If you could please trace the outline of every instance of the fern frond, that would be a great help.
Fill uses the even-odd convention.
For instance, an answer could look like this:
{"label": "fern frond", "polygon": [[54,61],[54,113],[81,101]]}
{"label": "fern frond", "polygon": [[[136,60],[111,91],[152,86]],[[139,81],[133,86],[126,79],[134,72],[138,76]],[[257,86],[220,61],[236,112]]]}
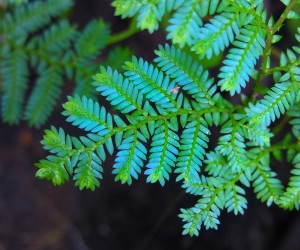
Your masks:
{"label": "fern frond", "polygon": [[276,172],[272,171],[269,165],[270,164],[269,159],[269,155],[264,156],[266,157],[262,157],[258,163],[252,166],[252,184],[257,197],[259,199],[263,202],[266,202],[269,207],[274,201],[276,205],[277,203],[278,205],[279,197],[282,195],[283,191],[283,187],[279,179],[274,177],[276,177]]}
{"label": "fern frond", "polygon": [[21,118],[22,111],[25,98],[25,92],[27,88],[28,78],[29,73],[27,66],[27,55],[21,50],[13,50],[7,46],[2,49],[3,59],[0,64],[1,68],[1,75],[3,81],[2,92],[2,119],[6,122],[11,124],[15,124],[19,122]]}
{"label": "fern frond", "polygon": [[176,125],[172,127],[172,124],[168,124],[167,122],[163,121],[161,125],[156,129],[152,141],[150,151],[150,158],[149,162],[146,166],[147,170],[145,172],[146,175],[148,175],[147,182],[154,182],[159,181],[162,186],[165,184],[165,179],[169,181],[169,173],[171,173],[173,167],[175,167],[176,157],[178,153],[179,142],[179,138],[177,134]]}
{"label": "fern frond", "polygon": [[[120,111],[125,114],[136,110],[139,114],[143,114],[148,115],[146,114],[150,111],[150,107],[143,109],[143,105],[144,99],[143,93],[138,91],[138,88],[134,86],[132,82],[128,81],[128,79],[123,79],[123,76],[116,71],[112,71],[110,67],[106,69],[104,67],[100,67],[100,71],[101,73],[94,76],[95,82],[92,84],[98,88],[95,89],[103,95],[107,97],[106,100],[110,101],[113,106]],[[144,103],[147,107],[148,102]]]}
{"label": "fern frond", "polygon": [[[99,135],[104,136],[112,132],[113,126],[113,120],[112,115],[108,113],[104,107],[100,107],[98,103],[94,103],[92,99],[87,99],[84,95],[81,99],[79,96],[75,96],[75,98],[71,97],[68,97],[68,101],[63,106],[65,110],[62,115],[68,116],[67,121],[72,123],[73,125],[85,130]],[[112,153],[113,149],[109,143],[108,148]]]}
{"label": "fern frond", "polygon": [[129,61],[131,58],[133,54],[133,51],[130,50],[130,48],[126,47],[117,46],[111,50],[110,51],[104,64],[107,67],[111,65],[114,65],[114,68],[122,71],[122,65],[123,65],[125,61]]}
{"label": "fern frond", "polygon": [[36,36],[30,41],[29,46],[29,47],[33,48],[32,47],[36,48],[47,56],[50,54],[60,55],[65,50],[70,48],[70,45],[72,40],[75,36],[77,32],[75,26],[71,25],[68,21],[64,20],[60,20],[57,24],[51,25],[49,29],[47,29],[43,32],[42,36]]}
{"label": "fern frond", "polygon": [[241,93],[241,88],[245,88],[246,84],[250,79],[257,61],[263,53],[263,49],[265,46],[265,39],[266,33],[264,29],[260,29],[259,26],[251,25],[246,25],[241,29],[239,34],[233,44],[236,48],[230,49],[223,63],[224,65],[220,68],[219,78],[221,78],[218,83],[219,86],[221,86],[221,90],[229,91],[232,97],[235,93]]}
{"label": "fern frond", "polygon": [[156,68],[152,65],[140,58],[139,60],[136,58],[134,56],[132,62],[125,62],[124,69],[128,70],[124,73],[133,84],[141,91],[150,102],[154,102],[157,106],[158,110],[161,114],[165,114],[167,112],[177,112],[181,105],[179,98],[175,99],[172,95],[171,89],[175,88],[175,82],[170,80],[168,76],[164,76],[163,73]]}
{"label": "fern frond", "polygon": [[229,121],[224,124],[223,125],[221,130],[220,133],[223,134],[219,139],[218,145],[215,150],[220,152],[221,154],[227,158],[234,174],[235,173],[242,171],[240,170],[245,170],[247,162],[248,162],[247,156],[245,148],[246,148],[245,140],[242,129],[238,126],[234,126],[234,125],[230,119]]}
{"label": "fern frond", "polygon": [[[97,67],[90,62],[98,57],[107,42],[109,34],[109,27],[101,20],[95,20],[89,23],[82,33],[78,32],[75,26],[64,20],[59,20],[61,14],[71,7],[74,1],[70,0],[57,1],[59,0],[48,0],[46,1],[36,1],[21,5],[16,6],[8,10],[5,14],[0,26],[1,37],[5,44],[2,49],[1,67],[3,84],[2,103],[2,116],[4,121],[11,123],[18,123],[23,117],[27,120],[29,125],[39,127],[46,121],[52,111],[62,89],[62,80],[65,74],[69,80],[75,80],[77,85],[74,93],[91,95],[96,92],[87,81],[87,77],[95,73]],[[33,90],[29,95],[29,99],[25,101],[25,91],[28,87],[28,82],[27,77],[34,80]],[[51,23],[53,18],[58,19],[57,23]],[[32,69],[36,69],[37,76],[34,75]],[[76,51],[69,50],[73,45]],[[18,54],[16,61],[14,54]],[[15,63],[19,64],[18,69],[16,67]]]}
{"label": "fern frond", "polygon": [[25,118],[32,127],[34,125],[38,127],[44,123],[49,116],[53,109],[61,93],[61,88],[63,84],[63,80],[61,76],[62,70],[59,66],[47,68],[47,65],[40,64],[38,68],[40,75],[32,92],[25,110]]}
{"label": "fern frond", "polygon": [[91,60],[95,59],[95,58],[101,51],[105,46],[107,42],[109,35],[110,32],[107,24],[102,20],[94,20],[89,23],[85,28],[80,36],[76,40],[75,47],[78,57],[77,61],[78,59],[82,64],[83,62],[81,61],[86,61],[86,65],[90,64]]}
{"label": "fern frond", "polygon": [[201,12],[201,8],[197,1],[193,0],[189,0],[184,2],[182,7],[178,9],[170,20],[170,24],[167,28],[168,36],[167,34],[167,39],[172,39],[174,44],[179,44],[180,47],[183,47],[186,43],[190,45],[192,42],[194,36],[199,33],[200,29],[199,28],[202,24]]}
{"label": "fern frond", "polygon": [[235,215],[239,214],[237,213],[244,214],[244,209],[247,209],[247,201],[244,196],[246,194],[245,193],[244,189],[243,189],[237,185],[230,185],[230,186],[226,188],[224,196],[226,197],[225,209],[226,208],[227,208],[227,212],[229,212],[233,211]]}
{"label": "fern frond", "polygon": [[207,125],[205,121],[199,117],[195,119],[194,117],[189,117],[189,121],[184,130],[181,136],[180,146],[179,151],[180,152],[177,161],[177,167],[174,173],[178,173],[179,175],[176,180],[177,181],[184,179],[185,182],[200,182],[199,175],[200,169],[202,165],[202,161],[204,160],[205,150],[208,146],[208,142],[209,140],[208,135],[210,135],[210,131],[208,130]]}
{"label": "fern frond", "polygon": [[210,23],[206,24],[200,28],[199,33],[197,34],[193,43],[192,49],[202,58],[206,56],[209,60],[213,55],[213,54],[217,55],[221,52],[233,42],[235,38],[235,36],[239,35],[240,31],[238,24],[239,13],[233,8],[232,12],[228,11],[231,9],[227,8],[226,11],[210,20]]}
{"label": "fern frond", "polygon": [[204,71],[202,67],[197,62],[193,61],[192,57],[173,46],[166,45],[165,47],[159,46],[159,50],[155,51],[158,57],[153,61],[157,62],[159,67],[169,76],[176,81],[176,84],[184,90],[196,100],[203,108],[211,106],[222,102],[222,98],[216,91],[216,86],[212,78],[208,78],[208,71]]}
{"label": "fern frond", "polygon": [[122,184],[126,182],[130,185],[132,182],[132,176],[134,179],[138,179],[138,176],[141,172],[141,168],[144,164],[143,161],[146,160],[147,149],[145,147],[140,141],[146,141],[146,138],[140,133],[136,130],[129,130],[124,134],[124,138],[118,147],[119,152],[117,153],[116,162],[113,167],[112,174],[116,174],[115,181],[121,180]]}
{"label": "fern frond", "polygon": [[[249,123],[255,126],[262,127],[266,127],[268,126],[277,119],[289,109],[290,105],[293,105],[295,101],[296,95],[295,89],[294,85],[289,82],[282,82],[277,84],[268,92],[266,96],[255,105],[251,103],[249,104],[249,108],[246,108],[247,115],[250,119]],[[281,79],[281,81],[284,81],[284,75]]]}
{"label": "fern frond", "polygon": [[292,117],[293,117],[290,123],[292,126],[292,131],[294,136],[299,140],[300,136],[300,114],[299,105],[293,105],[290,109],[288,113],[289,116]]}
{"label": "fern frond", "polygon": [[46,1],[36,1],[28,3],[25,5],[21,5],[14,9],[14,13],[6,13],[2,25],[2,31],[6,34],[8,39],[16,39],[18,40],[26,38],[28,34],[37,30],[42,27],[46,24],[50,22],[51,17],[57,16],[72,6],[73,2],[72,0],[48,0]]}
{"label": "fern frond", "polygon": [[147,0],[143,1],[131,0],[116,0],[111,4],[116,8],[115,15],[121,15],[123,18],[128,17],[132,17],[137,14],[137,26],[143,29],[147,29],[151,33],[158,29],[159,20],[160,22],[164,14],[171,11],[171,10],[176,9],[182,4],[183,0],[166,0],[162,1],[156,0]]}
{"label": "fern frond", "polygon": [[279,206],[287,210],[293,210],[294,208],[299,211],[300,207],[300,154],[298,153],[295,157],[293,161],[293,165],[294,165],[293,169],[291,171],[292,176],[290,178],[287,189],[285,191],[281,196],[279,200]]}

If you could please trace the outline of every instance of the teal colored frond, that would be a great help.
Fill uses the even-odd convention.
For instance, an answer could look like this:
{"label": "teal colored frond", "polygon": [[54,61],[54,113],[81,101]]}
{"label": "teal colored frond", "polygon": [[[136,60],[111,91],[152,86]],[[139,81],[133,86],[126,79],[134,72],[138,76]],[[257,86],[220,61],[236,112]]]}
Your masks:
{"label": "teal colored frond", "polygon": [[183,52],[179,49],[177,49],[173,46],[166,45],[165,47],[159,46],[159,50],[155,51],[158,57],[154,61],[158,63],[158,65],[170,78],[174,79],[178,87],[182,88],[185,91],[195,99],[200,106],[204,108],[214,105],[217,103],[222,101],[222,97],[216,92],[216,86],[212,78],[208,78],[208,71],[204,71],[202,67],[195,61],[193,61],[192,57]]}
{"label": "teal colored frond", "polygon": [[217,55],[223,51],[232,43],[237,35],[239,35],[240,31],[238,24],[239,13],[234,10],[236,9],[232,8],[233,12],[225,12],[212,18],[209,23],[200,28],[199,33],[197,33],[192,49],[202,58],[206,56],[209,60],[213,55],[213,54]]}
{"label": "teal colored frond", "polygon": [[252,185],[256,194],[257,198],[261,200],[262,202],[266,202],[269,207],[274,201],[277,205],[278,204],[279,198],[282,194],[283,192],[283,187],[279,179],[277,178],[276,177],[276,172],[272,171],[269,165],[270,164],[268,155],[264,156],[266,157],[261,158],[260,162],[259,162],[255,165],[252,168]]}
{"label": "teal colored frond", "polygon": [[183,5],[178,9],[170,20],[170,24],[167,28],[168,36],[167,34],[167,39],[172,39],[173,44],[179,44],[180,47],[183,47],[186,43],[189,45],[191,44],[193,39],[200,31],[200,27],[203,23],[201,13],[201,7],[197,1],[193,0],[187,0],[189,1],[184,1]]}
{"label": "teal colored frond", "polygon": [[218,151],[216,152],[212,151],[208,153],[207,152],[205,162],[207,165],[206,164],[205,170],[210,176],[217,177],[226,177],[226,176],[230,171],[229,175],[230,174],[232,173],[230,168],[228,162],[224,156]]}
{"label": "teal colored frond", "polygon": [[263,49],[265,46],[265,40],[266,32],[258,26],[252,25],[246,25],[241,29],[239,34],[233,44],[236,48],[231,48],[225,59],[221,68],[218,76],[220,79],[217,85],[221,86],[221,90],[229,91],[232,97],[235,93],[240,93],[242,88],[246,88],[246,84],[250,79],[258,59],[263,53]]}
{"label": "teal colored frond", "polygon": [[147,113],[151,112],[151,108],[148,104],[148,102],[145,103],[145,108],[143,108],[144,98],[143,93],[138,90],[138,87],[135,87],[132,82],[130,82],[126,77],[124,80],[123,76],[116,71],[112,71],[110,67],[106,69],[103,67],[101,67],[100,70],[101,73],[95,75],[94,78],[95,82],[92,84],[98,88],[95,89],[103,95],[101,96],[106,96],[106,100],[110,101],[111,105],[120,111],[125,114],[136,110],[139,114],[143,114],[147,115]]}
{"label": "teal colored frond", "polygon": [[140,141],[146,141],[146,139],[141,133],[136,130],[129,130],[124,134],[124,138],[118,147],[118,151],[117,156],[115,160],[116,163],[113,165],[113,169],[112,173],[116,175],[115,179],[116,181],[120,180],[123,183],[127,182],[130,185],[132,182],[132,178],[138,179],[138,174],[141,174],[141,169],[145,163],[142,161],[146,160],[147,149],[145,147]]}
{"label": "teal colored frond", "polygon": [[53,109],[61,93],[61,88],[63,84],[63,80],[61,74],[62,69],[59,67],[53,67],[49,68],[45,65],[41,65],[38,69],[40,75],[29,98],[28,103],[25,110],[25,118],[32,127],[33,125],[38,127],[44,123],[49,116]]}
{"label": "teal colored frond", "polygon": [[244,196],[246,194],[245,193],[244,189],[243,189],[237,185],[230,185],[230,186],[226,188],[224,196],[226,197],[225,209],[226,207],[228,212],[229,212],[233,211],[235,215],[239,214],[237,213],[244,214],[244,209],[247,209],[247,201]]}
{"label": "teal colored frond", "polygon": [[[294,104],[297,92],[295,92],[295,86],[290,82],[282,82],[277,84],[268,92],[266,96],[255,105],[251,103],[249,104],[249,108],[246,108],[247,115],[250,119],[249,123],[255,126],[262,127],[266,127],[268,126],[277,119],[281,117],[290,107],[290,106]],[[284,76],[280,79],[284,81]]]}
{"label": "teal colored frond", "polygon": [[146,166],[147,170],[145,172],[146,176],[148,174],[147,181],[153,183],[159,181],[162,186],[165,184],[165,180],[169,180],[169,174],[175,166],[176,161],[176,157],[178,153],[179,142],[179,138],[176,132],[176,126],[172,126],[172,124],[167,124],[166,122],[162,122],[158,128],[156,128],[154,135],[152,138],[152,142],[150,148],[150,153],[149,162]]}
{"label": "teal colored frond", "polygon": [[298,153],[295,157],[293,161],[293,165],[294,165],[291,171],[291,175],[292,175],[289,180],[288,186],[285,191],[282,195],[279,200],[279,206],[287,210],[292,210],[294,209],[299,210],[300,208],[300,154]]}
{"label": "teal colored frond", "polygon": [[3,59],[0,64],[1,70],[1,77],[3,81],[2,88],[1,105],[2,103],[2,120],[10,124],[15,124],[19,122],[21,118],[23,110],[23,106],[25,98],[25,92],[27,88],[28,78],[29,74],[26,61],[27,61],[27,55],[21,50],[13,50],[8,47],[2,49]]}
{"label": "teal colored frond", "polygon": [[90,132],[95,133],[101,136],[104,136],[111,132],[113,128],[113,119],[112,115],[108,113],[104,107],[100,107],[98,103],[93,101],[92,99],[87,99],[84,95],[81,99],[79,96],[75,96],[75,98],[71,97],[68,97],[68,101],[63,106],[65,110],[62,115],[68,116],[67,121],[72,123],[73,125]]}
{"label": "teal colored frond", "polygon": [[205,191],[205,193],[201,199],[199,199],[194,207],[187,209],[181,209],[181,213],[179,216],[183,221],[185,223],[183,227],[183,235],[188,234],[191,236],[195,235],[198,236],[203,223],[206,229],[212,228],[214,229],[218,229],[220,212],[224,207],[226,200],[224,195],[224,191],[222,189],[219,191]]}
{"label": "teal colored frond", "polygon": [[205,121],[199,117],[195,119],[194,117],[189,117],[189,121],[182,133],[180,142],[179,153],[177,160],[176,168],[175,173],[179,174],[176,181],[182,180],[182,179],[186,182],[199,182],[200,180],[199,175],[204,157],[206,148],[208,147],[208,144],[210,132]]}
{"label": "teal colored frond", "polygon": [[50,22],[51,17],[57,16],[68,9],[72,6],[73,2],[72,0],[49,0],[45,1],[35,1],[22,5],[21,5],[14,9],[14,12],[5,14],[4,20],[2,24],[2,28],[4,33],[6,33],[9,39],[22,39],[26,38],[29,33],[37,30],[42,27],[46,24]]}
{"label": "teal colored frond", "polygon": [[182,48],[185,44],[192,45],[194,41],[199,39],[198,35],[201,31],[201,28],[203,24],[202,18],[208,15],[214,15],[217,11],[221,11],[228,4],[227,1],[212,0],[214,1],[206,0],[202,1],[188,0],[183,3],[181,7],[176,10],[174,14],[171,18],[169,22],[170,22],[166,29],[168,33],[167,39],[172,39],[173,44],[178,44]]}
{"label": "teal colored frond", "polygon": [[[170,80],[168,76],[164,76],[163,72],[160,71],[152,65],[140,58],[139,60],[136,58],[134,56],[132,62],[125,62],[124,69],[128,70],[124,73],[133,84],[134,86],[138,86],[138,89],[144,94],[146,99],[156,104],[158,110],[161,114],[165,114],[168,112],[177,112],[181,105],[180,98],[175,99],[175,97],[171,91],[175,86],[175,82]],[[180,95],[177,96],[180,97]]]}
{"label": "teal colored frond", "polygon": [[252,126],[248,124],[241,124],[240,127],[241,127],[245,138],[246,138],[255,143],[259,146],[264,147],[264,146],[269,147],[271,138],[274,136],[273,134],[269,132],[269,129]]}
{"label": "teal colored frond", "polygon": [[219,139],[218,145],[215,150],[220,152],[224,157],[225,155],[228,161],[228,162],[232,169],[233,173],[237,173],[246,168],[248,160],[245,148],[246,148],[245,139],[243,135],[243,131],[241,127],[233,125],[231,120],[230,120],[224,124],[221,129],[220,133],[223,134]]}

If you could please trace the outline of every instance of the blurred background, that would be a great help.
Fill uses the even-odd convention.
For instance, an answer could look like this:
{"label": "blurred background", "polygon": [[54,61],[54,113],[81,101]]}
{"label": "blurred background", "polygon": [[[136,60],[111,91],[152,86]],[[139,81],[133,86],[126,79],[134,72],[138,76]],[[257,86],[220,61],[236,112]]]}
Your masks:
{"label": "blurred background", "polygon": [[[42,138],[43,130],[49,128],[50,124],[65,127],[64,117],[60,115],[62,109],[60,104],[64,102],[70,87],[66,87],[66,94],[62,95],[60,103],[46,125],[40,130],[29,128],[26,122],[14,127],[0,123],[0,250],[11,249],[28,249],[32,250],[47,249],[81,250],[90,249],[118,250],[127,249],[170,249],[174,250],[181,249],[226,249],[231,250],[250,249],[256,250],[263,249],[284,249],[295,250],[300,249],[300,213],[283,211],[274,206],[269,208],[256,199],[251,189],[247,189],[248,207],[244,216],[224,213],[221,217],[221,223],[218,231],[201,229],[199,237],[182,236],[182,221],[178,217],[179,209],[190,207],[197,201],[197,197],[186,195],[173,176],[163,189],[159,184],[147,184],[143,175],[129,187],[115,182],[111,170],[114,161],[110,158],[104,166],[104,179],[101,184],[94,192],[88,191],[79,191],[72,181],[60,187],[53,187],[51,183],[39,180],[34,177],[36,169],[33,164],[46,155],[39,142]],[[90,0],[81,1],[77,0],[70,19],[81,28],[92,19],[101,17],[110,24],[113,33],[119,32],[128,26],[128,20],[122,20],[114,15],[114,10],[110,5],[112,1]],[[159,45],[166,42],[164,31],[160,30],[151,35],[145,30],[122,43],[134,51],[135,55],[143,57],[148,60],[152,60],[154,56],[153,50]],[[282,11],[283,5],[278,1],[270,1],[265,3],[270,12],[276,15]],[[294,32],[295,23],[291,23],[286,26],[284,31],[287,38],[281,45],[286,47],[289,42],[289,33]]]}

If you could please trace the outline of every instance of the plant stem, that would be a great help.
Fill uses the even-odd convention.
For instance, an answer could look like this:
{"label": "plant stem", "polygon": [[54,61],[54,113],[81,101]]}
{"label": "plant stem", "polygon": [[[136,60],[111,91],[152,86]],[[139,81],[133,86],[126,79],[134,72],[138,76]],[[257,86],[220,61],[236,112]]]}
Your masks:
{"label": "plant stem", "polygon": [[125,30],[121,32],[110,36],[110,38],[108,40],[107,45],[110,45],[121,42],[122,41],[127,39],[132,36],[138,32],[139,32],[139,30],[136,26],[135,20],[134,22],[133,19],[130,23],[129,27]]}
{"label": "plant stem", "polygon": [[269,32],[266,44],[265,51],[263,55],[262,62],[261,66],[262,70],[258,76],[255,85],[259,85],[260,84],[262,79],[265,75],[267,73],[267,69],[266,68],[268,60],[268,56],[270,55],[272,47],[272,42],[274,34],[279,31],[283,23],[286,19],[287,18],[289,13],[293,8],[296,4],[298,0],[292,0],[287,6],[283,13],[282,13],[280,17],[277,21],[273,26],[274,27],[270,27],[270,32]]}

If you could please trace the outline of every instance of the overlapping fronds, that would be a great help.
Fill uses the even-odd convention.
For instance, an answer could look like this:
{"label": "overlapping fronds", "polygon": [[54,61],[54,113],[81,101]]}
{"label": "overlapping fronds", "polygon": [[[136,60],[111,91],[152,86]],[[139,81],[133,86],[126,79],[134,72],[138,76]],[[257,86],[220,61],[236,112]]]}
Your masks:
{"label": "overlapping fronds", "polygon": [[[180,217],[184,220],[183,234],[198,235],[201,227],[217,229],[222,210],[242,215],[247,207],[245,187],[254,189],[257,198],[269,205],[274,204],[286,209],[299,209],[300,190],[299,121],[299,88],[300,74],[298,57],[300,49],[296,46],[281,54],[279,66],[274,66],[270,63],[273,44],[281,39],[276,33],[297,1],[285,1],[288,7],[276,23],[272,17],[268,20],[262,1],[256,0],[243,1],[195,0],[182,1],[177,0],[155,1],[117,0],[113,2],[117,14],[126,17],[137,16],[138,26],[153,32],[167,12],[171,12],[166,36],[179,46],[159,46],[153,64],[135,56],[124,64],[122,70],[101,66],[99,72],[93,75],[93,85],[79,84],[79,93],[90,93],[92,86],[113,108],[107,108],[92,99],[90,95],[70,97],[63,107],[66,120],[84,131],[87,135],[76,137],[66,135],[63,129],[52,128],[46,131],[42,143],[51,154],[35,165],[39,168],[36,177],[50,180],[55,185],[60,185],[71,178],[80,189],[94,189],[100,185],[104,163],[108,155],[115,157],[112,171],[116,180],[129,185],[143,173],[146,177],[147,182],[164,184],[174,177],[187,192],[199,198],[193,207],[181,210]],[[62,61],[77,58],[82,65],[95,58],[93,53],[99,53],[103,45],[93,45],[95,38],[93,29],[105,30],[103,34],[107,34],[106,25],[92,23],[80,37],[76,34],[75,53],[67,53]],[[282,161],[282,151],[286,151],[288,161],[292,163],[291,177],[285,190],[272,165],[271,156]],[[220,68],[213,71],[217,79],[210,77],[210,73],[201,66],[195,54],[190,54],[181,48],[186,45],[204,58],[211,58],[215,55],[226,52]],[[282,133],[287,120],[273,126],[284,115],[288,116],[293,133],[287,133],[283,141],[274,142],[278,133]],[[250,87],[246,96],[241,94],[241,101],[236,98],[228,101],[221,91],[227,91],[231,96],[241,93],[251,79],[254,84],[253,93]],[[27,62],[16,56],[14,61],[8,60],[7,65],[21,65]],[[84,83],[85,70],[75,74]],[[73,75],[72,67],[65,67],[65,73]],[[13,74],[11,66],[4,66],[9,74]],[[44,86],[51,77],[47,71]],[[57,86],[47,90],[56,93]],[[5,53],[11,53],[10,47],[6,47]],[[269,81],[268,76],[273,75],[274,79]],[[25,71],[22,78],[28,78]],[[56,78],[56,70],[51,75]],[[268,82],[263,86],[263,79]],[[299,33],[296,38],[299,43]]]}
{"label": "overlapping fronds", "polygon": [[[58,1],[56,0],[48,0],[46,1],[35,1],[18,5],[6,12],[1,23],[0,33],[1,39],[4,43],[1,49],[1,59],[0,64],[3,87],[1,95],[2,115],[3,121],[13,124],[17,123],[22,119],[28,120],[29,125],[39,127],[45,122],[53,110],[57,100],[59,98],[65,77],[76,82],[75,93],[82,94],[92,95],[94,90],[87,81],[88,77],[96,71],[96,66],[91,61],[100,55],[107,42],[109,31],[108,25],[101,20],[95,20],[90,22],[81,33],[75,27],[66,20],[60,18],[60,15],[72,6],[73,1],[69,0]],[[33,90],[29,93],[25,92],[28,88],[29,84]],[[33,85],[29,82],[29,78],[36,80]],[[58,18],[57,23],[52,23],[52,18]],[[75,52],[71,51],[74,44]]]}
{"label": "overlapping fronds", "polygon": [[[151,1],[139,2],[131,0],[124,0],[120,1],[114,1],[112,5],[116,7],[116,15],[122,15],[123,18],[129,16],[131,17],[138,13],[138,25],[142,28],[147,28],[152,32],[157,28],[162,15],[169,10],[173,10],[173,13],[166,28],[167,33],[167,38],[172,40],[173,43],[180,46],[189,45],[201,58],[206,57],[210,59],[213,55],[217,55],[224,51],[226,47],[233,45],[223,62],[219,76],[220,79],[218,83],[222,90],[229,91],[231,95],[241,92],[255,72],[255,67],[260,56],[262,56],[265,45],[266,30],[263,27],[267,28],[266,21],[266,13],[261,2],[257,1],[229,1],[209,0],[197,1],[193,0],[183,1]],[[150,10],[152,7],[155,14],[148,18],[147,23],[152,23],[151,28],[142,26],[139,17],[145,14],[145,9]],[[171,5],[174,9],[166,7]],[[205,18],[209,20],[208,22],[204,21]]]}
{"label": "overlapping fronds", "polygon": [[[173,46],[166,45],[165,47],[160,46],[157,52],[156,65],[135,57],[124,63],[124,74],[109,67],[100,67],[100,72],[94,76],[93,87],[114,107],[114,114],[88,97],[70,97],[63,106],[65,110],[63,114],[67,117],[67,121],[87,132],[86,136],[64,140],[55,139],[59,133],[65,134],[61,128],[59,132],[54,128],[47,131],[43,141],[44,147],[53,154],[38,163],[37,177],[51,180],[56,186],[72,177],[80,188],[93,189],[100,184],[103,162],[109,154],[117,155],[112,170],[116,181],[130,184],[143,172],[147,177],[147,182],[165,184],[170,178],[172,173],[177,174],[176,181],[181,181],[188,192],[201,197],[193,208],[183,210],[180,216],[185,223],[184,234],[197,235],[202,225],[206,228],[217,228],[220,222],[218,218],[222,210],[243,214],[248,205],[242,185],[249,187],[252,183],[258,198],[270,205],[274,201],[278,205],[284,188],[265,160],[268,154],[258,154],[261,149],[270,148],[270,139],[273,135],[269,130],[250,125],[252,120],[245,113],[233,114],[235,107],[220,96],[213,78],[187,54]],[[220,126],[220,137],[214,150],[208,152],[212,126]],[[115,113],[120,112],[121,116]]]}

